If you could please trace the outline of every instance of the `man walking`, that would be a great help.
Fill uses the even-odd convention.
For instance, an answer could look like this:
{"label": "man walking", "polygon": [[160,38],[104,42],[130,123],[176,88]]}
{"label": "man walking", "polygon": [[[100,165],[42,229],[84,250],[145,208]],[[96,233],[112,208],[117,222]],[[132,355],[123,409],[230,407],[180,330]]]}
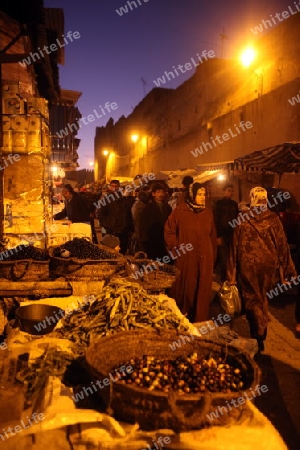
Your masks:
{"label": "man walking", "polygon": [[141,242],[143,249],[147,254],[148,258],[155,260],[157,258],[163,258],[167,253],[164,238],[164,226],[168,217],[172,211],[172,209],[166,201],[166,191],[164,185],[158,183],[153,185],[151,192],[151,200],[143,209],[140,216],[140,230],[139,230]]}
{"label": "man walking", "polygon": [[120,184],[119,180],[112,180],[109,186],[109,190],[103,198],[101,202],[101,206],[98,210],[98,217],[100,224],[106,231],[106,233],[117,237],[120,239],[120,250],[122,254],[126,254],[128,247],[129,233],[133,232],[133,222],[130,204],[123,195],[120,189]]}
{"label": "man walking", "polygon": [[214,209],[214,217],[217,234],[217,243],[218,247],[217,262],[217,266],[219,266],[220,278],[223,283],[226,279],[226,263],[228,255],[230,245],[233,233],[233,229],[229,222],[231,222],[237,217],[239,212],[238,208],[238,204],[232,199],[234,192],[234,188],[232,184],[226,184],[223,188],[223,197],[216,202]]}

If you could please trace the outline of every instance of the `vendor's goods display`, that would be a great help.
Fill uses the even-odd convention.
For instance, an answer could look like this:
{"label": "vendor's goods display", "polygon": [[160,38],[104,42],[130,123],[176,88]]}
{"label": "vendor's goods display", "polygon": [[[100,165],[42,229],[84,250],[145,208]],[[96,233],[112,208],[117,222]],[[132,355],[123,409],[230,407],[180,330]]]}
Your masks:
{"label": "vendor's goods display", "polygon": [[19,245],[19,246],[12,249],[7,250],[8,256],[5,257],[5,260],[12,261],[16,261],[20,260],[31,259],[37,261],[48,261],[49,257],[48,251],[35,247],[31,245]]}
{"label": "vendor's goods display", "polygon": [[146,289],[149,291],[162,291],[171,287],[180,273],[179,269],[173,265],[171,265],[147,259],[146,255],[142,252],[137,252],[134,257],[128,258],[126,266],[126,271],[128,276],[135,279],[139,283]]}
{"label": "vendor's goods display", "polygon": [[64,311],[60,308],[49,305],[43,304],[32,304],[30,305],[22,306],[16,310],[16,316],[19,321],[20,329],[25,332],[34,335],[44,335],[51,332],[54,328],[58,322],[64,315]]}
{"label": "vendor's goods display", "polygon": [[20,246],[1,252],[5,257],[0,262],[0,279],[2,278],[6,280],[15,281],[40,281],[49,279],[49,256],[48,251],[29,245],[18,245]]}
{"label": "vendor's goods display", "polygon": [[144,387],[150,390],[165,392],[176,391],[179,395],[190,394],[194,394],[207,391],[214,392],[225,392],[238,391],[244,387],[241,370],[227,364],[225,359],[220,358],[200,359],[195,351],[193,354],[186,356],[181,356],[173,360],[165,360],[158,359],[152,356],[145,356],[128,361],[122,365],[133,367],[131,372],[123,378],[122,384],[133,384],[140,388]]}
{"label": "vendor's goods display", "polygon": [[92,243],[88,240],[84,238],[75,238],[70,241],[68,241],[62,245],[54,248],[53,253],[53,257],[73,257],[79,259],[90,259],[94,260],[109,259],[116,259],[116,254],[103,249]]}
{"label": "vendor's goods display", "polygon": [[[86,353],[86,359],[94,382],[109,380],[97,393],[106,406],[108,412],[112,413],[117,419],[139,424],[144,429],[170,428],[176,431],[188,430],[210,426],[210,414],[219,408],[228,406],[226,415],[220,414],[213,420],[213,425],[224,425],[236,420],[245,406],[247,393],[251,396],[251,390],[258,386],[259,378],[259,369],[247,353],[242,353],[234,347],[221,344],[197,337],[192,341],[174,349],[173,345],[178,339],[178,334],[171,331],[165,331],[160,334],[147,330],[127,331],[93,341]],[[230,406],[230,402],[240,398],[244,399],[236,408]],[[123,371],[124,376],[118,380],[112,377],[117,372]]]}
{"label": "vendor's goods display", "polygon": [[69,280],[74,281],[86,281],[90,280],[97,281],[105,279],[114,274],[123,265],[123,257],[117,252],[102,245],[95,245],[85,238],[75,238],[59,246],[50,247],[50,272],[53,277],[64,277]]}
{"label": "vendor's goods display", "polygon": [[167,301],[158,297],[149,295],[138,283],[132,283],[126,280],[119,278],[115,278],[104,288],[100,294],[96,295],[94,301],[75,311],[65,317],[62,322],[62,327],[55,332],[55,335],[67,338],[76,343],[76,347],[77,351],[83,350],[94,339],[127,330],[133,330],[137,328],[146,329],[153,328],[159,331],[171,329],[183,332],[188,330],[182,319],[175,314],[166,305]]}

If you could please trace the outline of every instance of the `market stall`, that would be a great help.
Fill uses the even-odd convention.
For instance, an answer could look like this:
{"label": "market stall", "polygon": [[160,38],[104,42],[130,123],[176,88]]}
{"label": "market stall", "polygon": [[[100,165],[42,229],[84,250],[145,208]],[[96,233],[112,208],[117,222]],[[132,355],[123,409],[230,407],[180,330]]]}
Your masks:
{"label": "market stall", "polygon": [[[94,244],[84,238],[77,237],[50,248],[48,264],[53,289],[58,286],[71,290],[71,295],[46,295],[46,290],[38,294],[42,299],[26,299],[28,283],[37,290],[42,287],[35,270],[28,275],[34,279],[23,282],[23,294],[21,280],[12,282],[12,288],[19,284],[18,297],[12,296],[18,304],[10,304],[1,298],[9,312],[5,309],[5,340],[1,345],[2,382],[3,390],[0,411],[1,432],[0,437],[0,448],[42,448],[47,441],[47,448],[92,448],[131,449],[151,448],[190,449],[222,448],[222,441],[232,429],[237,436],[247,434],[238,441],[239,448],[252,449],[255,444],[267,449],[273,440],[273,449],[282,450],[286,448],[277,432],[251,403],[253,393],[260,389],[260,371],[248,351],[255,351],[227,327],[216,328],[213,323],[191,324],[180,312],[175,302],[164,293],[179,274],[170,267],[151,267],[151,261],[137,258],[128,261],[116,252]],[[150,269],[141,274],[141,266]]]}
{"label": "market stall", "polygon": [[267,189],[270,200],[274,199],[277,195],[279,191],[286,191],[288,194],[288,200],[284,202],[280,196],[277,205],[271,201],[270,204],[274,211],[278,212],[283,225],[292,251],[296,251],[296,241],[297,227],[300,222],[300,142],[287,142],[252,153],[239,158],[234,161],[235,173],[246,173],[252,175],[259,174],[265,182],[267,176],[273,175],[273,181],[272,188]]}
{"label": "market stall", "polygon": [[[199,449],[251,449],[256,445],[263,449],[286,449],[278,433],[264,416],[250,403],[259,382],[259,370],[249,355],[233,347],[199,337],[199,330],[180,314],[173,300],[163,295],[157,296],[149,295],[141,286],[118,277],[101,289],[97,295],[87,297],[83,306],[82,296],[73,296],[63,299],[44,299],[43,302],[62,307],[68,313],[51,334],[34,336],[13,327],[0,356],[3,367],[1,381],[5,389],[1,410],[1,427],[3,431],[0,446],[6,449],[50,448],[75,449],[87,448],[96,449],[104,448],[117,449],[165,448],[186,450]],[[155,389],[155,378],[151,382],[155,390],[140,386],[153,371],[155,377],[159,374],[156,370],[157,356],[183,364],[182,356],[186,357],[185,364],[196,364],[199,356],[204,367],[224,369],[214,364],[218,357],[224,357],[227,371],[233,370],[231,384],[235,382],[235,376],[243,380],[243,389],[234,389],[230,392],[216,392],[203,373],[193,375],[202,377],[203,392],[195,394],[181,393],[174,387],[175,396]],[[122,373],[137,357],[144,354],[149,355],[145,368],[149,366],[149,370],[140,369],[143,376],[139,385],[133,381],[141,378],[122,379]],[[171,348],[180,335],[188,338],[184,346],[175,349]],[[114,396],[107,406],[105,400],[107,393]],[[160,402],[168,402],[160,413]],[[235,407],[230,403],[232,399],[236,399]],[[135,373],[126,370],[128,376]],[[129,328],[126,332],[126,322]]]}

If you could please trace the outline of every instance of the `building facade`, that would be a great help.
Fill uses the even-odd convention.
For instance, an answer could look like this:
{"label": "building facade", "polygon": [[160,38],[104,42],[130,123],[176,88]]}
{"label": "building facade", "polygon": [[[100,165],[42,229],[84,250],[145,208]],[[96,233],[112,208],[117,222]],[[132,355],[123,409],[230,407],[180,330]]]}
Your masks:
{"label": "building facade", "polygon": [[[95,160],[98,166],[95,178],[102,179],[106,174],[114,176],[133,176],[138,173],[186,168],[207,167],[218,164],[222,165],[240,156],[285,142],[300,141],[300,102],[290,102],[300,91],[300,44],[299,40],[300,14],[296,14],[256,41],[257,59],[250,67],[244,68],[239,61],[225,60],[215,58],[209,59],[198,66],[193,76],[176,89],[167,89],[167,81],[163,87],[155,87],[136,107],[130,116],[96,129],[95,144]],[[103,149],[108,149],[108,156],[103,156]],[[135,141],[130,139],[135,134]]]}
{"label": "building facade", "polygon": [[52,206],[51,202],[54,174],[52,170],[54,164],[60,168],[73,170],[77,165],[79,140],[75,137],[79,128],[74,127],[59,139],[57,133],[82,116],[75,105],[81,93],[60,89],[58,65],[64,63],[64,47],[59,45],[64,31],[64,18],[62,9],[44,9],[43,0],[2,1],[0,7],[0,106],[0,151],[1,155],[0,172],[0,244],[9,248],[27,240],[34,234],[35,245],[45,246],[52,219]]}

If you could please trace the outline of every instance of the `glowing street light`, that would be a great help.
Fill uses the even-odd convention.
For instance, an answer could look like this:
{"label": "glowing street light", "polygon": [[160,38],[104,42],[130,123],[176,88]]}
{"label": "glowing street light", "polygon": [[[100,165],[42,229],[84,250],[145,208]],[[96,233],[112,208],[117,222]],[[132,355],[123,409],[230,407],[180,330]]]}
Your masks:
{"label": "glowing street light", "polygon": [[252,63],[256,57],[256,52],[253,48],[249,47],[250,48],[245,49],[241,55],[241,61],[244,67],[249,67]]}
{"label": "glowing street light", "polygon": [[103,150],[103,154],[104,156],[108,156],[109,152],[108,150]]}
{"label": "glowing street light", "polygon": [[139,139],[139,136],[136,134],[132,134],[134,135],[131,135],[131,139],[134,143],[138,141],[137,140]]}
{"label": "glowing street light", "polygon": [[90,167],[93,167],[94,165],[94,161],[90,161],[89,164]]}

